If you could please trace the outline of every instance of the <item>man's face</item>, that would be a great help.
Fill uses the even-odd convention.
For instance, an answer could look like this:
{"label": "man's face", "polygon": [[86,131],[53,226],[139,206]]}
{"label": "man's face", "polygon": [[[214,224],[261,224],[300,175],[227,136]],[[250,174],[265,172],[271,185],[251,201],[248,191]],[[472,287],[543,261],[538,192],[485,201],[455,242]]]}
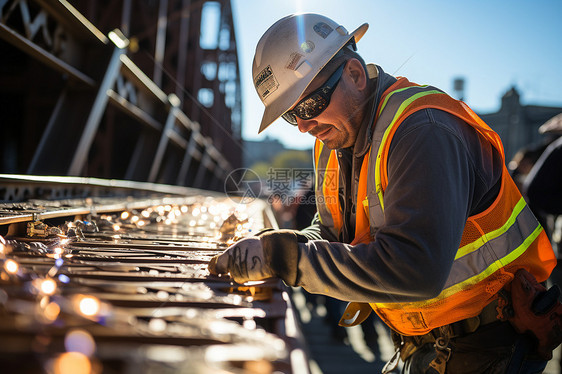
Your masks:
{"label": "man's face", "polygon": [[[305,120],[297,116],[296,119],[299,130],[304,133],[306,132],[317,138],[325,144],[329,149],[335,149],[351,147],[356,141],[362,118],[362,112],[360,104],[361,99],[351,72],[349,68],[349,60],[345,66],[341,78],[333,92],[328,106],[318,115],[310,119]],[[308,96],[310,93],[323,86],[328,77],[325,75],[316,78],[301,97],[299,101]]]}

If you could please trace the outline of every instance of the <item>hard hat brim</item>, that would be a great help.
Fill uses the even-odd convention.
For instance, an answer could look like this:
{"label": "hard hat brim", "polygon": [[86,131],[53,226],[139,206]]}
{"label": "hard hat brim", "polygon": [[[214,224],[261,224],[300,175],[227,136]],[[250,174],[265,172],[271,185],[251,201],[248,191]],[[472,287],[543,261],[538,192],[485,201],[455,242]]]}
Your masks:
{"label": "hard hat brim", "polygon": [[[287,105],[286,100],[277,100],[265,107],[258,133],[259,134],[268,127],[294,105],[308,86],[307,84],[301,91],[295,100],[288,106]],[[335,51],[326,61],[324,65],[320,67],[314,76],[316,76],[338,51],[343,47],[354,37],[357,43],[364,35],[369,27],[368,23],[364,23],[351,33],[350,33],[348,38]],[[313,77],[310,82],[315,78]]]}

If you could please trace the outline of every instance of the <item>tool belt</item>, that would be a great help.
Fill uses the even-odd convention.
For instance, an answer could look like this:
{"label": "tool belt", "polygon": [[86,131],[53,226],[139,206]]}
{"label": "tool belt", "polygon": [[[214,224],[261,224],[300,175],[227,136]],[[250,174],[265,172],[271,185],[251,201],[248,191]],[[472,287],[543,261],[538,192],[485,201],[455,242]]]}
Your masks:
{"label": "tool belt", "polygon": [[437,353],[436,357],[430,364],[438,373],[444,373],[446,364],[451,355],[451,350],[449,346],[450,339],[462,337],[474,332],[480,327],[494,322],[498,322],[497,299],[486,305],[478,316],[465,319],[434,329],[427,334],[414,336],[405,336],[391,330],[391,335],[396,351],[395,355],[385,366],[383,373],[392,371],[398,363],[398,358],[404,362],[416,351],[425,344],[433,344]]}
{"label": "tool belt", "polygon": [[445,373],[446,365],[452,354],[449,344],[451,339],[463,337],[474,332],[480,327],[498,321],[508,321],[517,333],[528,336],[534,345],[534,353],[544,360],[550,360],[554,349],[562,343],[562,305],[559,300],[560,290],[556,285],[547,290],[545,286],[537,282],[534,276],[524,269],[520,269],[515,274],[514,279],[499,292],[498,297],[484,308],[478,316],[466,319],[435,329],[424,335],[416,336],[404,336],[392,331],[392,337],[396,350],[395,356],[385,366],[383,373],[391,371],[396,366],[399,358],[404,362],[423,345],[433,343],[436,353],[436,358],[428,365],[438,373]]}

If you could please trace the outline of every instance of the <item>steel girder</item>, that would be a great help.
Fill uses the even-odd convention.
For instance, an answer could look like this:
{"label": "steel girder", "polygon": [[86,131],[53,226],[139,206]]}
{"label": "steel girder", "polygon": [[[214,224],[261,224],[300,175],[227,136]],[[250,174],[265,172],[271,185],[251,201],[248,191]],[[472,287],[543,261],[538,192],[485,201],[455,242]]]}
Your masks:
{"label": "steel girder", "polygon": [[[219,277],[208,274],[207,265],[210,258],[224,249],[230,243],[265,227],[276,227],[267,203],[257,199],[244,205],[222,194],[182,187],[70,177],[58,182],[55,178],[3,176],[2,182],[28,191],[30,198],[0,205],[0,349],[0,367],[7,372],[99,373],[104,372],[133,373],[309,373],[305,348],[289,295],[290,291],[279,279],[237,285],[227,276]],[[39,188],[54,190],[72,188],[75,194],[63,199],[38,198]]]}
{"label": "steel girder", "polygon": [[[220,35],[228,34],[228,47],[204,50],[200,45],[201,18],[205,2],[161,0],[157,2],[159,18],[154,25],[142,24],[141,19],[150,23],[149,13],[154,2],[128,1],[73,2],[75,6],[90,16],[90,20],[69,3],[62,0],[2,0],[0,6],[0,51],[12,57],[2,59],[0,95],[7,103],[1,114],[4,132],[2,172],[106,177],[192,186],[220,190],[227,174],[241,162],[239,76],[233,27],[229,1],[211,2],[219,5],[221,14]],[[198,92],[212,87],[214,100],[208,109],[197,100]],[[212,62],[210,58],[216,59],[217,73],[209,80],[201,72],[203,64]],[[104,18],[96,14],[97,6],[121,10]],[[149,51],[141,49],[144,44],[155,47]],[[144,29],[143,34],[130,32]],[[103,26],[103,33],[95,23]]]}

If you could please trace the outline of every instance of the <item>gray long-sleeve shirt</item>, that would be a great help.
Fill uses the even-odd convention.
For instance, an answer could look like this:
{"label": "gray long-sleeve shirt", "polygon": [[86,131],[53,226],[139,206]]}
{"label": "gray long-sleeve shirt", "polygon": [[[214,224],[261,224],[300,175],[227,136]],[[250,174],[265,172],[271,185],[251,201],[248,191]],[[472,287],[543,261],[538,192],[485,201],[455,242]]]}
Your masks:
{"label": "gray long-sleeve shirt", "polygon": [[[411,115],[401,124],[392,140],[388,160],[388,185],[384,194],[384,223],[370,243],[353,246],[349,244],[352,240],[355,206],[347,191],[343,191],[344,230],[341,238],[335,238],[315,219],[312,226],[303,232],[310,240],[302,242],[285,252],[277,272],[291,285],[304,287],[309,292],[323,294],[348,301],[365,302],[403,302],[429,299],[438,295],[443,288],[459,245],[467,217],[483,211],[493,202],[499,191],[503,163],[499,153],[470,126],[451,114],[435,109],[423,109]],[[353,149],[338,150],[342,182],[339,186],[350,186],[357,181],[358,169],[365,154],[365,147],[359,140]],[[371,103],[375,107],[382,92],[394,81],[379,68],[378,81],[372,84],[377,93]],[[366,131],[364,139],[370,139]],[[325,240],[317,240],[320,234]]]}

